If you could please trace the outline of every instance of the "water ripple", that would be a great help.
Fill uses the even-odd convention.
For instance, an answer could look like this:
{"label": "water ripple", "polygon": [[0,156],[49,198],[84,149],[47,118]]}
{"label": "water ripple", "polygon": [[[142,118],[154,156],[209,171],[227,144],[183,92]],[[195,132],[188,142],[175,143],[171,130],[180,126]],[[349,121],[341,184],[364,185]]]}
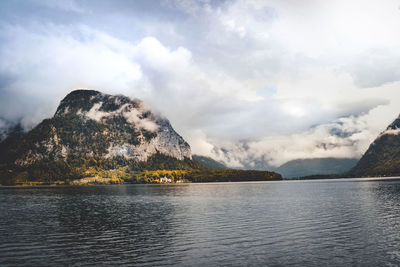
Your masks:
{"label": "water ripple", "polygon": [[166,265],[195,266],[239,266],[243,265],[256,266],[262,265],[283,266],[333,266],[354,265],[361,266],[400,265],[400,180],[375,181],[343,180],[339,181],[276,182],[256,183],[199,184],[163,186],[151,185],[131,185],[76,187],[22,188],[0,188],[0,266],[45,266],[64,265],[79,266],[102,265],[143,266]]}

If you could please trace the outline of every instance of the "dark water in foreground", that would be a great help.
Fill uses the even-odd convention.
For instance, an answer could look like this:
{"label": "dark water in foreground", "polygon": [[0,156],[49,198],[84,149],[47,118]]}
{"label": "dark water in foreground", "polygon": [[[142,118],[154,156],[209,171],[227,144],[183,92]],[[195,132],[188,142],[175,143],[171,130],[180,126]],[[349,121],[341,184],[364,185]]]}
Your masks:
{"label": "dark water in foreground", "polygon": [[246,265],[284,265],[319,266],[324,265],[395,266],[400,264],[400,180],[380,181],[349,180],[308,181],[172,185],[129,185],[74,187],[22,188],[0,188],[0,265],[27,265],[31,266],[48,265],[181,265],[185,266]]}

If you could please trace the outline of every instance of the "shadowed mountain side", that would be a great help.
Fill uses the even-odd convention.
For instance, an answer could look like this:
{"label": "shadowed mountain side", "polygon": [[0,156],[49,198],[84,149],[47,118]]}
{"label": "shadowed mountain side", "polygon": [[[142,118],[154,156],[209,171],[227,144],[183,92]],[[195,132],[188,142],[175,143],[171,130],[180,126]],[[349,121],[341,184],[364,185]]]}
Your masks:
{"label": "shadowed mountain side", "polygon": [[229,168],[224,164],[225,163],[219,162],[209,157],[197,155],[193,155],[193,159],[204,166],[210,169],[216,170],[220,170],[227,169]]}
{"label": "shadowed mountain side", "polygon": [[357,163],[357,159],[353,158],[316,158],[312,159],[299,159],[290,161],[282,165],[274,170],[282,174],[286,178],[294,178],[298,177],[314,175],[319,174],[325,175],[330,174],[339,174],[348,172]]}
{"label": "shadowed mountain side", "polygon": [[400,170],[400,117],[398,117],[376,138],[354,168],[350,171],[350,175],[362,177],[385,176],[400,176]]}

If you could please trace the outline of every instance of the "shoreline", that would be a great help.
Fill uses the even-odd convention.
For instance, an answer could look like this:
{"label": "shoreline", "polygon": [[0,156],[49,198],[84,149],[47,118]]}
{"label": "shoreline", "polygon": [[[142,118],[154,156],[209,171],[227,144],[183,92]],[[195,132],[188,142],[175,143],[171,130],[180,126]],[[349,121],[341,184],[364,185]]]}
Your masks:
{"label": "shoreline", "polygon": [[114,183],[110,184],[104,183],[97,183],[75,184],[62,184],[58,183],[50,184],[37,184],[15,185],[1,185],[0,183],[0,188],[21,188],[60,187],[74,187],[97,186],[108,186],[131,185],[151,185],[166,186],[179,185],[202,184],[212,184],[216,185],[221,184],[244,183],[255,183],[278,182],[290,182],[315,181],[319,182],[324,181],[377,181],[391,181],[400,180],[400,176],[392,176],[390,177],[354,177],[352,178],[348,177],[338,178],[304,179],[291,179],[285,178],[281,180],[252,181],[238,181],[216,182],[198,182],[176,183]]}
{"label": "shoreline", "polygon": [[400,179],[400,176],[377,176],[375,177],[314,177],[316,178],[311,177],[307,177],[301,178],[303,177],[295,178],[283,178],[284,181],[304,181],[323,180],[344,180],[346,179],[366,181],[381,180],[393,180]]}

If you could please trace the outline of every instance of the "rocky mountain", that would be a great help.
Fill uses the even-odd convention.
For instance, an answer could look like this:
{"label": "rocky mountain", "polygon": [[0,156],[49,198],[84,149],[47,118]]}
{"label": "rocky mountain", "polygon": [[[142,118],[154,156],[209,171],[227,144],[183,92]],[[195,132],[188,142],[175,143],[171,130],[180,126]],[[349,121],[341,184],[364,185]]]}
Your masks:
{"label": "rocky mountain", "polygon": [[18,129],[6,139],[0,143],[0,178],[11,180],[19,179],[44,180],[65,179],[73,177],[83,177],[88,169],[105,169],[109,170],[129,166],[130,170],[155,169],[173,169],[200,168],[199,164],[192,160],[191,150],[188,144],[172,127],[169,121],[146,107],[142,101],[119,95],[110,95],[92,90],[75,90],[66,96],[61,102],[52,118],[46,119],[29,132],[21,133]]}
{"label": "rocky mountain", "polygon": [[228,169],[228,167],[223,163],[215,160],[211,158],[206,156],[194,155],[193,154],[193,159],[197,161],[199,163],[208,168],[215,170],[219,170]]}
{"label": "rocky mountain", "polygon": [[354,168],[349,172],[353,176],[361,177],[384,176],[396,176],[400,175],[400,116],[399,116],[376,138]]}
{"label": "rocky mountain", "polygon": [[300,159],[292,160],[280,166],[274,170],[282,174],[286,178],[295,178],[305,176],[320,174],[326,175],[327,174],[342,174],[348,172],[357,163],[358,159],[352,158],[313,158],[311,159]]}

